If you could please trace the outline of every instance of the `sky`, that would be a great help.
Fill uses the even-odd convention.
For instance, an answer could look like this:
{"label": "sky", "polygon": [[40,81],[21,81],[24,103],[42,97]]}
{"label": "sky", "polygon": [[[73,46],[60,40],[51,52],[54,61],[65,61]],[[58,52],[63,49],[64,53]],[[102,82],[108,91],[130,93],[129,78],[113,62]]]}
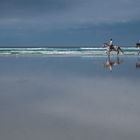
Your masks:
{"label": "sky", "polygon": [[79,45],[96,46],[96,45],[100,46],[111,38],[113,38],[114,43],[117,45],[131,46],[135,46],[136,42],[140,42],[140,11],[139,13],[140,1],[138,0],[0,0],[0,46],[62,46],[75,46]]}

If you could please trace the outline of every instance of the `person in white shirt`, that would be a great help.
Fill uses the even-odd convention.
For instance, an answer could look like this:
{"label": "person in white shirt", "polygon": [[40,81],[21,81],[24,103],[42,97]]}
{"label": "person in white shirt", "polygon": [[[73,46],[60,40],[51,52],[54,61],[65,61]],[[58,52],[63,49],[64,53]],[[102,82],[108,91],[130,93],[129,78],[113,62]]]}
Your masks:
{"label": "person in white shirt", "polygon": [[113,41],[114,40],[110,39],[109,44],[110,49],[112,50],[113,48]]}

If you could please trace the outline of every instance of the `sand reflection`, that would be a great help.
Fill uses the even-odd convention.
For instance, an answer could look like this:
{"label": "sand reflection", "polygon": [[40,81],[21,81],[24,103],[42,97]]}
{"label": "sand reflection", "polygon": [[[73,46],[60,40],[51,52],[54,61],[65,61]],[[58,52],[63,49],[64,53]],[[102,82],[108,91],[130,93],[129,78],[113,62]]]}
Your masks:
{"label": "sand reflection", "polygon": [[[140,84],[139,76],[134,67],[135,59],[131,62],[133,70],[132,72],[128,71],[128,75],[123,75],[129,68],[126,61],[122,68],[125,71],[120,71],[115,73],[109,74],[104,71],[102,64],[105,61],[104,58],[94,58],[95,62],[92,66],[93,59],[69,58],[63,58],[57,57],[55,58],[21,58],[10,58],[7,60],[4,59],[0,61],[0,114],[0,140],[42,140],[46,139],[49,140],[92,140],[90,139],[99,140],[139,140],[140,136],[139,129],[140,131],[140,104],[139,100],[140,98],[139,89],[140,91],[139,82]],[[113,67],[122,63],[123,62],[120,58],[112,57],[106,60],[105,64],[111,63]]]}
{"label": "sand reflection", "polygon": [[116,56],[114,59],[114,57],[112,58],[109,56],[108,56],[104,64],[104,67],[110,70],[111,71],[112,71],[114,66],[122,64],[123,60],[118,57],[120,56]]}
{"label": "sand reflection", "polygon": [[140,68],[140,57],[137,57],[136,68]]}

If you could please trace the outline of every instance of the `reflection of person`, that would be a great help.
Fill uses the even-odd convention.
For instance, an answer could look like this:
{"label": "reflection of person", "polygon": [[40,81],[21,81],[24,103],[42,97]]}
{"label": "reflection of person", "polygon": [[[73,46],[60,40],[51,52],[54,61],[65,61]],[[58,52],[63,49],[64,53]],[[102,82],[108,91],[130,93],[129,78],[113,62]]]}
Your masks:
{"label": "reflection of person", "polygon": [[110,58],[109,56],[104,65],[104,66],[110,70],[111,72],[112,70],[112,68],[114,64],[111,60],[110,62]]}
{"label": "reflection of person", "polygon": [[136,68],[140,68],[140,58],[138,58],[138,61],[136,63]]}
{"label": "reflection of person", "polygon": [[140,68],[140,63],[136,63],[136,68]]}
{"label": "reflection of person", "polygon": [[110,56],[109,56],[104,65],[105,68],[108,68],[111,72],[113,67],[113,66],[118,65],[122,63],[122,60],[121,62],[118,56],[117,59],[113,60],[110,59]]}

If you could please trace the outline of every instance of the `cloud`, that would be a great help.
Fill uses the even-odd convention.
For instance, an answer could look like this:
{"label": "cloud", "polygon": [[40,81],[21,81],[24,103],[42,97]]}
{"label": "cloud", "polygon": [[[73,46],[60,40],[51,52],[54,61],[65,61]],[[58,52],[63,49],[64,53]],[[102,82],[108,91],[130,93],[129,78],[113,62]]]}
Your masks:
{"label": "cloud", "polygon": [[37,17],[43,15],[49,15],[50,13],[54,13],[60,11],[69,7],[70,7],[71,3],[66,0],[58,0],[60,1],[54,0],[16,0],[10,1],[12,0],[8,0],[4,1],[1,1],[0,4],[1,12],[0,16],[1,18],[3,17],[12,18],[12,17],[22,18]]}
{"label": "cloud", "polygon": [[6,23],[13,24],[17,24],[32,25],[30,26],[37,25],[42,25],[50,27],[50,26],[54,27],[67,26],[77,26],[85,24],[111,23],[121,22],[125,22],[134,20],[138,20],[140,16],[139,10],[140,4],[139,0],[105,0],[107,1],[99,0],[70,0],[72,1],[64,0],[33,0],[17,0],[9,1],[11,0],[7,0],[3,1],[0,1],[0,20],[3,25]]}

